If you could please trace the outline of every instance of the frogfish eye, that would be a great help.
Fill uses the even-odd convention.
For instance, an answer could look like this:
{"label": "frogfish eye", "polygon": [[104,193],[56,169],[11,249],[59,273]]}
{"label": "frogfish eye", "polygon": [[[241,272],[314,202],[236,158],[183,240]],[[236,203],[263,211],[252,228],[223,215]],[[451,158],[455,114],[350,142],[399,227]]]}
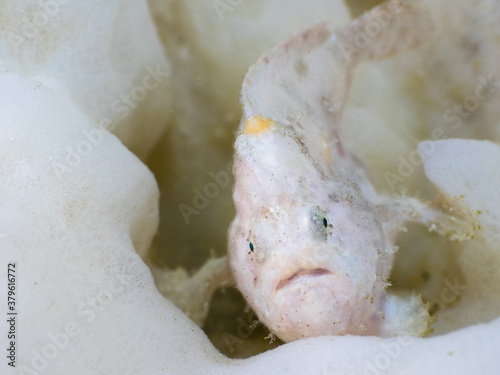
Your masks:
{"label": "frogfish eye", "polygon": [[327,235],[326,229],[328,225],[328,222],[323,211],[319,207],[315,206],[310,209],[309,214],[309,226],[312,232],[317,236],[323,239],[326,239]]}

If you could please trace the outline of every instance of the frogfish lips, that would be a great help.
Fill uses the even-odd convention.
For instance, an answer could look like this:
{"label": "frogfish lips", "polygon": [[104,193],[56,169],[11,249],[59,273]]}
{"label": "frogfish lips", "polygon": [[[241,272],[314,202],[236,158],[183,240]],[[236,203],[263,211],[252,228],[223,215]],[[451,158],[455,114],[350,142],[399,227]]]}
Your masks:
{"label": "frogfish lips", "polygon": [[332,271],[322,268],[317,268],[313,269],[301,269],[296,272],[290,276],[285,278],[281,279],[276,288],[276,292],[288,286],[302,278],[306,277],[309,278],[322,276],[329,275],[333,275]]}

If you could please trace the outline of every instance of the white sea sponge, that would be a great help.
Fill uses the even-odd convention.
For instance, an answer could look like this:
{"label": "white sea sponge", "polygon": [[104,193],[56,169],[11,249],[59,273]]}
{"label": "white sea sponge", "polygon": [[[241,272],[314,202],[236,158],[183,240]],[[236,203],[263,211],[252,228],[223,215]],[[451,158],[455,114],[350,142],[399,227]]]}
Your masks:
{"label": "white sea sponge", "polygon": [[[106,372],[108,366],[118,373],[126,373],[131,364],[123,360],[131,348],[131,341],[117,340],[126,344],[118,361],[108,356],[121,332],[134,333],[136,343],[145,342],[156,335],[159,342],[164,336],[153,332],[166,321],[173,320],[169,330],[175,336],[174,314],[163,313],[157,307],[158,319],[140,319],[157,302],[161,307],[168,304],[155,290],[148,268],[141,262],[137,252],[144,253],[149,246],[158,224],[158,190],[153,175],[115,136],[97,129],[83,114],[65,90],[47,86],[34,79],[27,79],[11,74],[1,74],[0,79],[0,156],[0,219],[2,263],[15,262],[17,266],[17,302],[19,336],[17,365],[45,373],[67,373],[69,362],[75,374]],[[80,158],[74,158],[70,169],[65,163],[67,148],[80,150]],[[149,350],[141,344],[135,349],[136,363],[148,356]],[[182,315],[176,318],[189,326],[195,325]],[[147,284],[153,293],[142,293]],[[6,268],[2,266],[2,279],[6,279]],[[140,321],[146,324],[141,329],[135,324]],[[6,298],[3,287],[2,300]],[[127,306],[136,306],[128,311]]]}
{"label": "white sea sponge", "polygon": [[[134,249],[143,255],[149,244],[157,224],[157,188],[150,172],[110,134],[95,134],[95,121],[73,90],[58,87],[60,79],[57,66],[51,72],[21,69],[14,62],[8,70],[32,76],[44,74],[43,80],[29,79],[7,74],[0,77],[0,232],[0,280],[6,280],[6,262],[16,262],[19,271],[17,279],[19,332],[17,370],[0,363],[2,373],[51,374],[172,374],[259,374],[263,373],[314,374],[468,374],[476,372],[499,374],[500,319],[468,327],[444,335],[423,339],[360,337],[324,337],[298,341],[244,361],[229,360],[216,351],[199,328],[157,292],[148,269]],[[494,241],[492,218],[500,217],[499,205],[488,204],[496,190],[487,186],[497,186],[489,163],[481,167],[487,157],[498,154],[497,145],[471,144],[467,141],[443,141],[436,144],[436,151],[423,162],[429,175],[443,191],[463,195],[469,204],[488,208],[482,212],[484,232],[478,242],[482,245]],[[462,264],[470,291],[482,291],[478,298],[465,292],[456,308],[440,315],[451,323],[437,323],[444,331],[477,322],[487,322],[497,314],[496,303],[485,300],[496,293],[494,268],[484,261],[483,254],[496,265],[495,249],[482,246],[480,255],[468,250]],[[3,1],[2,6],[2,24],[7,28],[9,21],[3,17],[19,3]],[[96,18],[80,16],[88,22],[89,36],[101,26]],[[450,14],[454,3],[443,1],[443,14]],[[85,2],[97,13],[107,4]],[[381,149],[380,156],[388,151],[390,142],[372,145]],[[90,72],[80,83],[94,85]],[[0,288],[0,300],[6,301],[6,288]],[[25,61],[44,53],[42,47]],[[76,157],[68,148],[84,151]],[[491,109],[486,119],[495,118],[495,110]],[[455,163],[455,153],[461,154],[460,163]],[[477,184],[471,184],[465,176],[472,176]],[[75,52],[75,64],[83,57]],[[99,84],[107,88],[107,81],[100,80]],[[477,307],[486,303],[484,313]],[[376,104],[372,94],[368,99]],[[79,19],[75,15],[69,23]]]}
{"label": "white sea sponge", "polygon": [[361,64],[354,75],[343,124],[344,136],[366,164],[375,172],[371,177],[377,189],[399,194],[430,196],[432,190],[426,182],[416,150],[419,141],[452,138],[473,138],[500,141],[500,131],[498,126],[500,89],[500,41],[497,36],[500,32],[500,8],[495,0],[466,0],[457,2],[452,0],[419,0],[414,2],[431,12],[437,26],[436,35],[429,42],[414,50],[399,54],[392,59]]}
{"label": "white sea sponge", "polygon": [[460,299],[459,303],[451,309],[446,310],[438,315],[438,319],[434,327],[437,333],[447,332],[477,323],[486,323],[500,315],[500,198],[498,193],[500,189],[500,175],[497,170],[500,163],[500,147],[492,142],[454,139],[436,142],[424,142],[419,145],[419,151],[424,160],[425,173],[442,192],[449,196],[460,197],[469,208],[480,212],[479,219],[483,230],[477,233],[477,239],[466,241],[456,255],[459,265],[465,277],[465,283],[454,281],[448,287],[448,291],[443,295],[443,299]]}
{"label": "white sea sponge", "polygon": [[170,115],[170,69],[163,49],[160,43],[145,0],[140,1],[118,0],[105,1],[51,0],[42,1],[22,0],[13,2],[2,0],[0,18],[0,71],[16,73],[27,76],[47,76],[60,81],[67,87],[72,97],[92,121],[100,122],[102,127],[109,129],[121,139],[127,147],[144,160],[164,130]]}
{"label": "white sea sponge", "polygon": [[[486,325],[473,326],[445,335],[424,339],[401,337],[389,339],[351,336],[314,338],[295,342],[247,360],[228,360],[215,350],[201,330],[156,290],[150,272],[134,249],[142,251],[148,246],[157,223],[157,189],[151,173],[112,135],[102,133],[102,139],[73,169],[58,173],[57,164],[65,147],[83,142],[96,129],[62,90],[10,74],[0,75],[0,135],[0,203],[1,253],[3,262],[17,262],[16,290],[20,338],[17,342],[17,369],[8,368],[2,373],[15,374],[94,374],[238,374],[285,373],[346,374],[440,374],[445,373],[468,374],[480,368],[483,374],[497,374],[500,370],[496,352],[500,342],[500,322],[498,318]],[[492,175],[489,163],[480,164],[488,157],[500,158],[500,148],[493,144],[484,145],[469,141],[443,141],[436,144],[435,152],[424,161],[431,177],[439,169],[438,185],[454,194],[465,194],[471,205],[487,202],[497,190],[485,187],[498,185],[498,176]],[[489,238],[500,216],[499,205],[488,205],[482,214],[492,220],[485,220],[484,238]],[[455,163],[457,148],[475,162]],[[466,276],[480,275],[483,270],[479,267],[470,267]],[[475,167],[474,184],[467,183],[471,165]],[[0,276],[5,281],[6,267],[1,267]],[[6,301],[6,288],[2,288],[0,298]],[[141,225],[150,231],[138,235]],[[484,248],[485,253],[497,251]]]}

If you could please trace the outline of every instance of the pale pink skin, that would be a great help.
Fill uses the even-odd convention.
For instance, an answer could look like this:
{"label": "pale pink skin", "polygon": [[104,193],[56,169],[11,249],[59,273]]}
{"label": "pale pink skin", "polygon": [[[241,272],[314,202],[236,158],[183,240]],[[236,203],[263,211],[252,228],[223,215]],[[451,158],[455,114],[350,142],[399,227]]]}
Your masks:
{"label": "pale pink skin", "polygon": [[[354,51],[346,41],[364,24],[372,20],[372,15],[368,15],[334,34],[326,23],[313,27],[264,55],[250,70],[245,79],[242,91],[244,114],[236,142],[233,172],[235,177],[234,196],[236,216],[229,230],[229,258],[237,286],[263,323],[284,341],[323,335],[364,334],[379,334],[382,321],[380,312],[386,294],[384,288],[394,260],[393,243],[400,226],[407,220],[412,209],[398,205],[393,209],[386,205],[377,205],[378,199],[368,179],[357,171],[360,166],[341,142],[339,125],[352,70],[357,59],[384,57],[400,49],[418,44],[426,27],[411,29],[412,24],[421,25],[423,13],[410,6],[402,6],[396,10],[381,6],[381,10],[392,14],[394,21],[366,49]],[[246,121],[256,115],[272,119],[275,125],[258,134],[243,134]],[[404,16],[396,21],[396,13]],[[323,224],[323,218],[327,219],[327,228]]]}
{"label": "pale pink skin", "polygon": [[[269,131],[260,135],[242,135],[238,138],[234,170],[237,180],[234,193],[237,214],[230,230],[230,258],[237,284],[242,293],[264,323],[283,340],[289,341],[304,337],[332,334],[376,334],[371,321],[377,310],[379,301],[384,291],[384,282],[390,271],[394,256],[376,213],[355,184],[342,175],[333,177],[331,171],[317,170],[308,155],[301,153],[299,144],[292,138]],[[247,152],[259,155],[259,159],[252,158]],[[248,246],[251,241],[254,248],[252,252]],[[323,217],[328,220],[324,228]]]}

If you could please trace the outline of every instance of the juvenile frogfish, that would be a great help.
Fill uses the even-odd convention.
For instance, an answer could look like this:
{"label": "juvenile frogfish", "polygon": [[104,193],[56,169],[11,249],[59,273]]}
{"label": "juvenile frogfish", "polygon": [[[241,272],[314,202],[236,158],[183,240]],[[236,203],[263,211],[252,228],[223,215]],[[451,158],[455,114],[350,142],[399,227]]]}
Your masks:
{"label": "juvenile frogfish", "polygon": [[241,97],[244,114],[236,138],[233,170],[235,181],[233,196],[236,214],[228,232],[228,253],[230,265],[238,288],[264,324],[275,334],[286,342],[308,337],[345,334],[389,336],[406,334],[420,336],[425,335],[432,320],[425,305],[416,294],[399,295],[387,293],[388,279],[395,256],[394,244],[396,236],[406,222],[412,221],[435,227],[437,231],[450,237],[465,238],[472,236],[475,226],[464,209],[455,208],[452,218],[437,204],[423,203],[413,198],[395,198],[376,193],[357,158],[344,145],[341,134],[341,118],[354,66],[361,60],[386,58],[399,51],[416,47],[430,38],[434,28],[431,16],[423,9],[398,2],[391,2],[375,8],[346,27],[334,31],[327,22],[310,28],[264,54],[249,70],[244,80]]}

